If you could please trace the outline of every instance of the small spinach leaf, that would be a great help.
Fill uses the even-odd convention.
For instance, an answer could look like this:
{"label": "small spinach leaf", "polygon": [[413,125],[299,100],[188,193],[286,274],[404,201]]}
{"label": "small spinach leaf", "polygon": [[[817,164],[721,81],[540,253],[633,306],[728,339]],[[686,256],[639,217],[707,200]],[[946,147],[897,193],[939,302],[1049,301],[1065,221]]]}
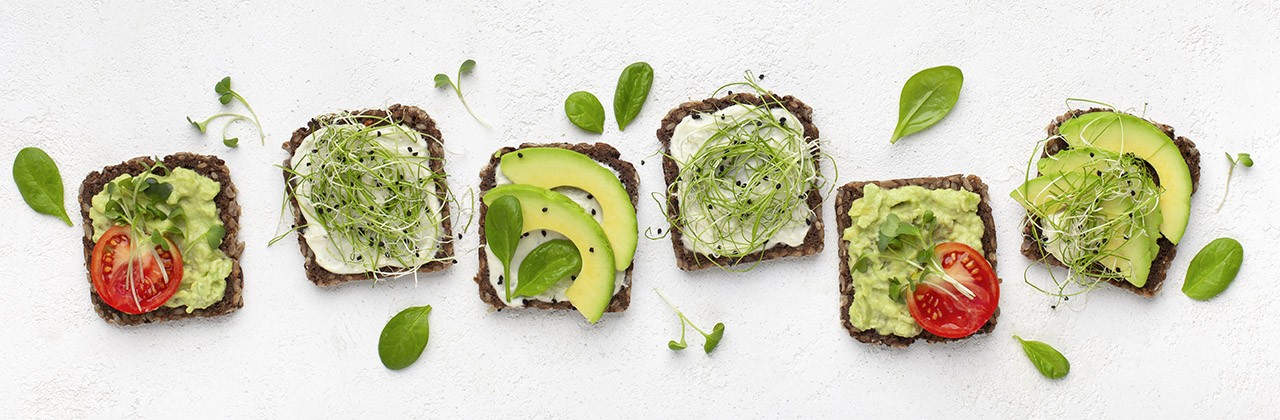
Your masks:
{"label": "small spinach leaf", "polygon": [[569,95],[566,100],[564,105],[566,114],[569,120],[578,127],[584,130],[596,133],[602,133],[605,118],[603,106],[595,95],[585,91],[578,91]]}
{"label": "small spinach leaf", "polygon": [[14,179],[20,193],[27,204],[36,212],[56,217],[60,219],[71,227],[72,223],[65,209],[63,196],[64,190],[61,176],[58,167],[48,154],[39,148],[29,147],[20,150],[15,159],[12,170]]}
{"label": "small spinach leaf", "polygon": [[642,62],[637,62],[626,67],[620,75],[615,92],[613,107],[619,130],[625,130],[626,126],[637,116],[646,100],[651,88],[654,76],[652,67],[648,63]]}
{"label": "small spinach leaf", "polygon": [[1216,239],[1208,244],[1197,253],[1190,263],[1182,289],[1184,294],[1196,300],[1208,300],[1220,294],[1230,285],[1237,275],[1241,266],[1243,258],[1243,247],[1237,240],[1225,237]]}
{"label": "small spinach leaf", "polygon": [[1069,373],[1070,367],[1069,361],[1058,351],[1051,346],[1045,343],[1037,341],[1025,340],[1015,334],[1013,337],[1019,341],[1026,355],[1041,374],[1047,378],[1054,379],[1058,379],[1064,377]]}
{"label": "small spinach leaf", "polygon": [[912,76],[903,87],[900,98],[899,119],[890,142],[894,143],[901,138],[923,130],[935,124],[947,115],[956,104],[963,82],[963,74],[959,68],[952,66],[940,66],[923,70]]}
{"label": "small spinach leaf", "polygon": [[428,316],[431,311],[431,305],[406,308],[390,319],[383,329],[379,339],[378,350],[381,361],[388,369],[397,370],[407,367],[416,362],[428,343],[429,337],[429,331]]}
{"label": "small spinach leaf", "polygon": [[[502,262],[505,279],[510,279],[510,264],[519,241],[523,228],[523,216],[520,201],[516,197],[507,195],[499,198],[489,205],[485,217],[485,235],[488,249]],[[510,280],[505,282],[506,289],[505,298],[509,303],[511,296]]]}
{"label": "small spinach leaf", "polygon": [[518,283],[514,296],[535,296],[544,292],[559,281],[577,273],[581,271],[582,261],[578,248],[569,240],[552,240],[538,246],[526,256],[520,266],[518,274]]}

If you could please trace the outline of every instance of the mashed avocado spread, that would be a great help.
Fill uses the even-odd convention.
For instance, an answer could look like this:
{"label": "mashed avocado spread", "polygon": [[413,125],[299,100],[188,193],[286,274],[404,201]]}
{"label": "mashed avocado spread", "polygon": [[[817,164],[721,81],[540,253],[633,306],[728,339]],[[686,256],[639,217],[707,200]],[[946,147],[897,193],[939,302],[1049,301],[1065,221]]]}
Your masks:
{"label": "mashed avocado spread", "polygon": [[[180,231],[181,235],[166,236],[176,244],[181,252],[183,263],[183,274],[179,289],[163,306],[173,308],[185,306],[188,313],[207,307],[221,300],[224,296],[227,278],[232,269],[232,260],[219,249],[211,247],[204,237],[211,227],[222,225],[214,199],[221,189],[220,183],[184,168],[175,168],[167,175],[154,175],[157,181],[172,185],[172,192],[163,203],[158,204],[162,211],[169,212],[176,208],[183,208],[182,215],[168,219],[148,219],[141,228],[145,231],[165,231],[172,227]],[[93,240],[97,240],[116,223],[106,215],[106,205],[120,192],[105,189],[91,199],[90,217],[93,223]],[[111,182],[116,183],[134,177],[125,173]]]}
{"label": "mashed avocado spread", "polygon": [[896,214],[903,222],[919,224],[926,211],[932,211],[938,221],[934,237],[939,241],[964,243],[983,253],[981,240],[985,227],[977,212],[980,197],[973,192],[945,189],[928,189],[918,186],[907,186],[886,190],[869,183],[864,189],[864,196],[852,202],[848,215],[852,218],[850,225],[843,233],[843,239],[848,242],[849,265],[851,269],[859,257],[866,256],[870,263],[866,272],[852,271],[853,284],[855,291],[849,311],[851,325],[861,330],[876,330],[879,334],[913,337],[921,333],[921,328],[913,319],[904,303],[899,303],[891,294],[891,279],[907,277],[918,270],[902,262],[885,260],[879,257],[877,245],[879,227],[890,214]]}

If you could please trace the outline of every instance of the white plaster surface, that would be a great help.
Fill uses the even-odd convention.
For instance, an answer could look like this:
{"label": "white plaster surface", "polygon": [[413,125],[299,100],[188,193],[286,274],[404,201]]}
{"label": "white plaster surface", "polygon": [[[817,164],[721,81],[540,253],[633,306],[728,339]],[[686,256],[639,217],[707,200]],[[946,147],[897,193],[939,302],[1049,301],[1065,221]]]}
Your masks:
{"label": "white plaster surface", "polygon": [[[0,4],[0,172],[8,176],[17,149],[39,145],[60,163],[70,209],[80,181],[90,171],[134,157],[186,151],[216,154],[228,161],[241,192],[246,306],[229,317],[122,328],[103,323],[91,310],[80,241],[81,229],[29,211],[8,179],[0,184],[0,418],[269,417],[399,418],[552,417],[848,418],[867,417],[1253,418],[1280,413],[1276,270],[1277,146],[1276,114],[1280,114],[1280,5],[1265,1],[1081,2],[952,2],[948,4],[706,1],[599,2],[253,1],[210,2],[7,0]],[[438,121],[452,153],[447,167],[457,190],[475,189],[480,166],[496,148],[526,141],[607,141],[622,150],[642,176],[641,228],[667,227],[648,195],[663,188],[654,130],[668,108],[703,97],[749,70],[766,74],[765,85],[807,101],[839,170],[838,181],[977,173],[991,185],[1004,283],[1001,318],[995,333],[958,343],[887,349],[854,342],[839,325],[835,222],[830,200],[825,206],[827,251],[815,257],[770,262],[747,274],[678,271],[667,240],[642,240],[638,252],[631,309],[590,326],[574,313],[490,313],[477,297],[474,227],[462,242],[461,263],[447,271],[413,279],[321,289],[306,281],[294,240],[266,246],[281,227],[280,143],[311,116],[335,110],[405,103],[423,106]],[[1191,223],[1164,290],[1151,300],[1106,287],[1061,309],[1022,281],[1046,281],[1046,271],[1018,255],[1020,208],[1007,197],[1049,119],[1064,112],[1067,97],[1091,98],[1142,111],[1197,142],[1205,158]],[[914,71],[941,64],[959,65],[967,78],[958,107],[938,126],[890,146],[900,86]],[[211,86],[227,74],[261,114],[268,145],[246,136],[237,150],[195,132],[183,119],[220,110]],[[1196,302],[1179,293],[1188,263],[1199,247],[1220,236],[1236,237],[1246,246],[1244,266],[1234,286],[1212,302]],[[404,306],[433,304],[431,342],[419,363],[399,372],[386,371],[376,356],[376,340],[385,321]],[[645,109],[626,132],[618,132],[609,106],[617,74],[639,59],[653,64],[657,78]],[[653,294],[659,286],[702,324],[727,323],[726,338],[714,354],[669,351],[665,343],[679,333],[675,315]],[[1053,343],[1072,360],[1072,373],[1060,382],[1040,378],[1011,337],[1012,333]],[[579,131],[563,116],[562,99],[575,90],[591,90],[605,102],[610,118],[602,137]],[[470,102],[495,128],[486,130],[468,116],[452,93],[432,87],[433,74],[453,71],[467,57],[480,64],[463,82]],[[1215,213],[1228,170],[1222,152],[1252,151],[1258,167],[1236,172],[1230,202]]]}

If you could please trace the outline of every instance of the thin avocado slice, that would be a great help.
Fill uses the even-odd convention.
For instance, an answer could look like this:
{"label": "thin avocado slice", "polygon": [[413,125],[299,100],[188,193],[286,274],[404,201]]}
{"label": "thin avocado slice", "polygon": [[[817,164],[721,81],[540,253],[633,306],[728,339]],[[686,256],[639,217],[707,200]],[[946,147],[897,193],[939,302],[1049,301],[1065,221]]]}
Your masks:
{"label": "thin avocado slice", "polygon": [[1092,173],[1103,168],[1104,162],[1114,162],[1120,160],[1120,155],[1108,150],[1089,147],[1081,147],[1061,151],[1053,155],[1040,159],[1037,163],[1037,168],[1042,175],[1053,175],[1072,172]]}
{"label": "thin avocado slice", "polygon": [[624,271],[631,265],[638,241],[636,211],[625,188],[614,173],[586,155],[567,149],[549,147],[520,149],[502,156],[500,166],[502,173],[514,183],[531,185],[547,189],[567,186],[580,189],[592,195],[599,203],[603,212],[601,225],[614,251],[616,271]]}
{"label": "thin avocado slice", "polygon": [[1176,245],[1184,235],[1190,214],[1190,198],[1192,190],[1192,181],[1189,169],[1177,146],[1169,136],[1149,122],[1131,115],[1114,112],[1094,112],[1081,115],[1063,122],[1059,128],[1059,132],[1071,147],[1082,147],[1086,146],[1108,150],[1123,154],[1129,153],[1148,162],[1155,170],[1163,191],[1160,196],[1159,209],[1162,214],[1162,222],[1159,230],[1171,242]]}
{"label": "thin avocado slice", "polygon": [[566,291],[566,295],[575,308],[591,323],[597,322],[604,313],[614,294],[616,270],[614,264],[614,252],[601,226],[577,204],[562,194],[540,187],[518,184],[497,186],[489,191],[481,198],[487,206],[498,198],[507,195],[516,197],[521,202],[524,232],[546,229],[563,234],[576,246],[582,258],[582,267],[577,277]]}

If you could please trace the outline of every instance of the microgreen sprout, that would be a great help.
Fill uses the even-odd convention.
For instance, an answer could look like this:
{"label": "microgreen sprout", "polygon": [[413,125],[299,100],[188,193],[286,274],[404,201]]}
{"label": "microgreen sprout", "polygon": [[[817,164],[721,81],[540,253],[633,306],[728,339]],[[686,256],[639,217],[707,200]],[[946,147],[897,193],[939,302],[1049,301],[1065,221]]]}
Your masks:
{"label": "microgreen sprout", "polygon": [[227,105],[234,100],[240,102],[250,114],[246,115],[240,113],[228,112],[217,113],[199,121],[195,120],[188,116],[187,121],[202,133],[206,133],[209,125],[212,121],[223,118],[229,118],[223,126],[222,135],[224,145],[234,148],[238,146],[239,138],[227,136],[227,127],[238,121],[249,121],[253,123],[259,135],[261,142],[265,145],[265,134],[256,113],[244,97],[231,88],[231,81],[229,76],[220,80],[215,86],[215,91],[218,95],[219,102],[223,105]]}
{"label": "microgreen sprout", "polygon": [[672,340],[668,342],[668,346],[671,350],[678,351],[687,348],[686,336],[687,328],[691,327],[705,338],[703,349],[705,353],[709,354],[717,347],[723,336],[725,327],[723,323],[716,323],[709,333],[702,330],[686,317],[678,307],[659,290],[655,288],[654,290],[677,314],[681,322],[681,335],[679,341]]}
{"label": "microgreen sprout", "polygon": [[1240,153],[1235,157],[1231,156],[1231,153],[1224,153],[1229,163],[1229,169],[1222,199],[1216,211],[1220,211],[1226,201],[1229,191],[1231,179],[1235,169],[1238,166],[1243,166],[1247,168],[1252,167],[1254,163],[1249,153]]}
{"label": "microgreen sprout", "polygon": [[475,59],[467,59],[461,64],[457,74],[457,81],[452,81],[449,76],[443,73],[435,75],[434,80],[436,88],[442,88],[446,87],[451,88],[464,106],[468,113],[477,121],[486,127],[490,127],[490,125],[476,114],[469,105],[462,92],[461,86],[462,80],[462,75],[470,72],[476,65]]}
{"label": "microgreen sprout", "polygon": [[[454,195],[441,187],[444,174],[431,168],[439,160],[426,150],[428,142],[440,142],[380,115],[340,114],[317,118],[320,128],[313,132],[312,150],[297,150],[291,167],[281,167],[291,178],[286,193],[296,199],[308,223],[292,230],[322,229],[331,240],[329,249],[315,252],[330,252],[335,257],[349,264],[365,268],[372,276],[394,276],[412,273],[428,263],[450,258],[438,256],[439,245],[454,239],[446,230],[442,208]],[[277,242],[290,232],[286,232],[271,241]]]}
{"label": "microgreen sprout", "polygon": [[864,255],[859,257],[854,264],[854,270],[865,273],[871,265],[879,263],[872,258],[877,258],[881,261],[895,261],[914,268],[913,273],[906,278],[894,278],[890,280],[893,290],[891,297],[900,303],[905,302],[905,295],[923,282],[940,280],[950,284],[964,296],[972,299],[976,294],[966,286],[946,273],[933,250],[938,241],[935,237],[937,226],[937,219],[932,211],[924,211],[919,224],[913,224],[900,218],[897,214],[890,213],[878,228],[877,253],[875,257]]}
{"label": "microgreen sprout", "polygon": [[[809,201],[813,189],[830,188],[816,165],[819,153],[819,140],[806,137],[802,124],[787,109],[781,98],[758,85],[751,73],[747,71],[744,81],[727,84],[717,89],[713,96],[739,86],[756,93],[760,103],[739,102],[746,110],[741,116],[730,113],[692,114],[692,118],[713,120],[697,130],[705,130],[708,138],[692,155],[686,157],[666,156],[677,163],[679,174],[666,192],[666,196],[655,194],[654,199],[662,206],[668,197],[678,197],[678,211],[667,219],[673,229],[677,229],[696,253],[730,258],[732,265],[768,247],[770,241],[781,229],[807,226],[813,223],[814,216]],[[731,100],[742,100],[729,91]]]}

